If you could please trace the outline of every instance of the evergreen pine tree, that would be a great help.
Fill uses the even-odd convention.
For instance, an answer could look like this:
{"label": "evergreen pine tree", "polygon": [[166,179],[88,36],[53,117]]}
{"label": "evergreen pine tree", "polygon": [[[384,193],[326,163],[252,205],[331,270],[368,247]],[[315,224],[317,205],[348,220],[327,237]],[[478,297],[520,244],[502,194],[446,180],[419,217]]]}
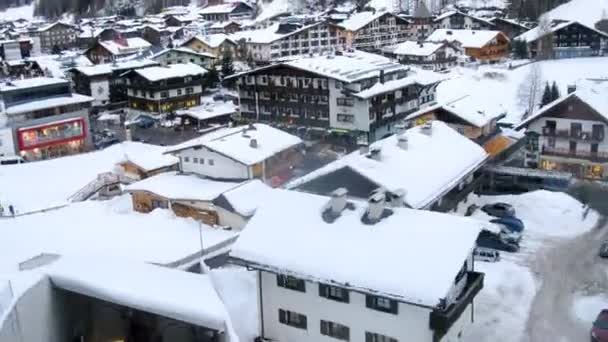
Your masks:
{"label": "evergreen pine tree", "polygon": [[551,90],[551,97],[552,101],[556,100],[560,98],[560,95],[559,90],[555,81],[552,83]]}
{"label": "evergreen pine tree", "polygon": [[234,67],[231,52],[227,52],[223,55],[222,59],[221,64],[221,71],[223,78],[225,78],[234,74]]}
{"label": "evergreen pine tree", "polygon": [[541,107],[547,105],[548,103],[552,102],[552,94],[551,89],[548,82],[547,82],[545,86],[541,101]]}
{"label": "evergreen pine tree", "polygon": [[513,47],[513,53],[516,59],[524,59],[528,57],[527,54],[527,45],[525,41],[519,40],[514,40],[512,45]]}
{"label": "evergreen pine tree", "polygon": [[213,65],[204,76],[204,84],[205,88],[214,88],[217,84],[219,81],[219,75],[218,73],[215,65]]}

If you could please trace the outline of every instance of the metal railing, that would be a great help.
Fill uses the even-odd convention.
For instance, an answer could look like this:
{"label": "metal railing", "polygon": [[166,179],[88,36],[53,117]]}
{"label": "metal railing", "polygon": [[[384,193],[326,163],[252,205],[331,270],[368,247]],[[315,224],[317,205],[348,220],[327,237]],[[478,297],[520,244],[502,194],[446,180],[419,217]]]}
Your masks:
{"label": "metal railing", "polygon": [[573,151],[569,149],[563,148],[557,148],[543,147],[542,154],[548,156],[552,156],[568,158],[583,159],[596,162],[608,162],[608,152],[596,152],[576,150]]}
{"label": "metal railing", "polygon": [[573,130],[558,130],[551,128],[547,127],[543,127],[542,131],[545,136],[555,137],[562,138],[579,140],[584,141],[595,141],[600,142],[604,140],[605,135],[603,131],[598,132],[594,132]]}
{"label": "metal railing", "polygon": [[83,201],[87,199],[100,190],[105,186],[116,184],[128,184],[133,183],[134,179],[122,175],[109,172],[98,174],[97,178],[90,182],[67,199],[71,202],[79,202]]}

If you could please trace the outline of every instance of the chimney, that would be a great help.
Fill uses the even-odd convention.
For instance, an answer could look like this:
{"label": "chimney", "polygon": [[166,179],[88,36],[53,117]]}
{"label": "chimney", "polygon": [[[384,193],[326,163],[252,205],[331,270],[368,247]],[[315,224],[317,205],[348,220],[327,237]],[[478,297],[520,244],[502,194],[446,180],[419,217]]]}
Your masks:
{"label": "chimney", "polygon": [[338,188],[331,193],[330,206],[331,211],[333,215],[337,216],[341,214],[341,213],[345,208],[347,204],[347,195],[348,191],[344,188]]}
{"label": "chimney", "polygon": [[421,132],[422,133],[428,136],[431,136],[432,134],[432,123],[431,121],[427,121],[422,125],[420,130]]}
{"label": "chimney", "polygon": [[359,146],[359,150],[360,154],[365,155],[369,153],[369,146],[365,144],[360,144]]}
{"label": "chimney", "polygon": [[398,135],[397,140],[398,138],[397,145],[398,147],[404,150],[407,150],[408,148],[408,140],[407,136],[403,135]]}
{"label": "chimney", "polygon": [[385,197],[386,195],[382,189],[377,189],[368,199],[368,206],[366,214],[367,215],[367,219],[371,224],[378,222],[382,217],[384,211]]}
{"label": "chimney", "polygon": [[384,70],[380,70],[379,80],[381,84],[384,84],[385,78]]}
{"label": "chimney", "polygon": [[369,152],[367,155],[367,157],[374,160],[379,161],[381,160],[381,147],[377,145],[374,145],[369,148]]}
{"label": "chimney", "polygon": [[391,207],[403,207],[405,203],[404,201],[406,193],[406,190],[400,188],[392,192],[391,200],[390,203]]}
{"label": "chimney", "polygon": [[257,148],[258,146],[258,144],[257,139],[251,139],[249,144],[251,148]]}
{"label": "chimney", "polygon": [[567,93],[570,94],[576,91],[577,89],[576,84],[571,84],[567,86]]}

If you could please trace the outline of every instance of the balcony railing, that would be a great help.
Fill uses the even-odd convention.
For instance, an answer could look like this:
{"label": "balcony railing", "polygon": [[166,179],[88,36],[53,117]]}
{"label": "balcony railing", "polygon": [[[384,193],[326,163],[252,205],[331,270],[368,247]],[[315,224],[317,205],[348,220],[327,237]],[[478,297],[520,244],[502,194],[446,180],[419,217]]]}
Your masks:
{"label": "balcony railing", "polygon": [[605,136],[603,131],[596,132],[582,131],[562,130],[558,130],[548,127],[543,127],[542,131],[545,136],[555,137],[562,138],[571,139],[590,142],[592,141],[597,142],[603,141]]}
{"label": "balcony railing", "polygon": [[448,332],[450,328],[461,316],[468,306],[473,300],[476,295],[483,289],[484,273],[472,272],[467,272],[467,281],[464,289],[455,303],[444,309],[437,308],[430,313],[430,329],[434,331],[437,336],[443,336]]}
{"label": "balcony railing", "polygon": [[596,162],[608,162],[608,152],[596,152],[576,150],[574,151],[568,149],[562,148],[555,148],[543,147],[542,152],[543,155],[570,158],[582,159],[591,161]]}

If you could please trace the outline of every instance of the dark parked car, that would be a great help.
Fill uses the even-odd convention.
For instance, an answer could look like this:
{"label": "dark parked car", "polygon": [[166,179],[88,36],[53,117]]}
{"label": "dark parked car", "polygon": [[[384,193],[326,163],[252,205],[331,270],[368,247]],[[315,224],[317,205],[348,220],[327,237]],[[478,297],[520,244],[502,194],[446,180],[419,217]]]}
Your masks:
{"label": "dark parked car", "polygon": [[608,258],[608,240],[606,240],[601,244],[598,255],[603,258]]}
{"label": "dark parked car", "polygon": [[155,123],[155,120],[149,116],[141,115],[136,120],[134,124],[139,128],[144,128],[142,129],[153,127]]}
{"label": "dark parked car", "polygon": [[503,240],[498,234],[491,232],[487,230],[482,230],[479,235],[477,239],[477,246],[487,248],[509,252],[515,252],[519,251],[519,245],[509,242]]}
{"label": "dark parked car", "polygon": [[592,326],[590,336],[591,334],[591,342],[608,342],[608,309],[603,309],[598,315]]}
{"label": "dark parked car", "polygon": [[508,216],[510,217],[515,216],[515,212],[514,208],[510,204],[498,202],[498,203],[489,204],[482,206],[481,210],[492,216],[499,217],[499,218]]}
{"label": "dark parked car", "polygon": [[510,230],[517,232],[521,232],[523,231],[525,227],[523,223],[519,218],[506,216],[500,218],[494,219],[489,222],[494,223],[496,223],[501,224],[505,226]]}

